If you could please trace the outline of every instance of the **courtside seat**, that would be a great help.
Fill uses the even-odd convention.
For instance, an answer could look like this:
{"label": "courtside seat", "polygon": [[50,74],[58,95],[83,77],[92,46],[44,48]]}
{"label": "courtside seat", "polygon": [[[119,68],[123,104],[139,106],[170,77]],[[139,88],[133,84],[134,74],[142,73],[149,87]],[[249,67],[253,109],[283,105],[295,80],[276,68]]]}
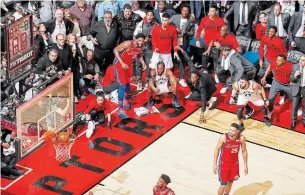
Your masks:
{"label": "courtside seat", "polygon": [[299,60],[301,56],[305,56],[305,54],[302,52],[298,50],[290,50],[288,53],[287,61],[291,62],[291,63],[295,64],[299,63]]}
{"label": "courtside seat", "polygon": [[256,68],[258,68],[259,62],[259,53],[257,52],[251,51],[247,51],[249,52],[244,53],[242,56],[252,63]]}
{"label": "courtside seat", "polygon": [[[191,52],[190,46],[195,46],[196,48],[196,39],[194,35],[194,38],[190,40],[189,45],[188,49],[187,47],[187,52]],[[201,36],[200,38],[200,44],[203,45],[203,40],[204,40]]]}
{"label": "courtside seat", "polygon": [[250,48],[250,47],[252,39],[250,39],[244,36],[236,36],[237,41],[239,44],[242,50],[242,52],[243,54],[251,49]]}

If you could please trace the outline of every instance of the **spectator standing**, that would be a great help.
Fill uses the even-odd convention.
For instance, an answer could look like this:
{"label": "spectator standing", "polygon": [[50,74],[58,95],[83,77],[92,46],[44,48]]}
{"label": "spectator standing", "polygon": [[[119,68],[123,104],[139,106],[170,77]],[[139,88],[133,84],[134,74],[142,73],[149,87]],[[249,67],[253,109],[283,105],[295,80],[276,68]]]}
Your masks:
{"label": "spectator standing", "polygon": [[73,56],[71,47],[66,43],[66,37],[62,34],[58,34],[56,37],[57,42],[53,45],[53,48],[57,50],[58,50],[58,58],[62,61],[63,65],[63,69],[71,71]]}
{"label": "spectator standing", "polygon": [[[283,41],[277,36],[276,35],[277,31],[277,27],[273,26],[271,26],[269,30],[269,34],[262,37],[259,49],[260,61],[259,60],[260,69],[258,73],[258,77],[263,77],[271,62],[275,60],[279,54],[283,54],[287,57],[287,52]],[[266,46],[266,50],[265,52],[265,48]]]}
{"label": "spectator standing", "polygon": [[112,16],[112,12],[110,11],[106,11],[104,15],[104,20],[96,22],[94,25],[90,30],[90,35],[87,37],[93,42],[94,46],[94,57],[96,61],[100,68],[100,71],[105,71],[110,64],[112,64],[114,57],[113,50],[115,47],[118,41],[117,40],[119,36],[119,28],[117,22],[113,21]]}
{"label": "spectator standing", "polygon": [[112,17],[113,17],[119,13],[119,6],[117,1],[115,0],[105,0],[105,1],[99,4],[98,9],[98,21],[103,20],[104,18],[105,13],[106,11],[110,11],[112,13]]}
{"label": "spectator standing", "polygon": [[174,57],[179,58],[177,51],[178,42],[177,41],[177,32],[175,27],[169,24],[170,15],[168,13],[164,13],[162,19],[162,24],[155,27],[152,31],[152,37],[153,53],[151,61],[150,68],[155,69],[157,68],[157,64],[159,61],[163,61],[166,65],[166,69],[171,69],[173,66],[172,56],[171,52],[173,48],[174,50]]}
{"label": "spectator standing", "polygon": [[282,8],[281,11],[281,13],[286,13],[290,15],[291,17],[295,12],[295,7],[296,9],[295,1],[293,0],[278,0],[278,1],[280,4]]}
{"label": "spectator standing", "polygon": [[140,4],[138,0],[133,0],[131,6],[132,4],[132,12],[141,16],[141,18],[144,18],[146,16],[146,12],[144,10],[140,9]]}
{"label": "spectator standing", "polygon": [[154,10],[155,20],[160,24],[162,22],[162,18],[164,13],[167,13],[170,17],[176,14],[176,12],[175,11],[171,9],[167,9],[166,6],[166,2],[162,0],[160,2],[159,0],[157,6]]}
{"label": "spectator standing", "polygon": [[53,9],[52,1],[41,1],[40,17],[40,22],[42,22],[43,23],[48,21],[52,19],[53,17],[53,11],[52,7]]}
{"label": "spectator standing", "polygon": [[64,11],[64,18],[68,20],[69,20],[74,23],[74,27],[72,33],[79,37],[81,36],[81,32],[79,24],[77,19],[73,16],[72,15],[69,8],[65,8]]}
{"label": "spectator standing", "polygon": [[269,111],[268,117],[271,118],[273,112],[274,102],[276,96],[279,92],[283,91],[288,94],[288,95],[292,100],[292,88],[290,84],[290,76],[292,71],[293,65],[289,62],[286,61],[286,56],[282,54],[279,54],[276,59],[276,60],[273,61],[267,69],[262,79],[261,80],[262,85],[266,85],[266,78],[268,74],[272,71],[274,77],[273,78],[272,84],[270,90],[268,100],[269,98],[269,103],[268,107]]}
{"label": "spectator standing", "polygon": [[[215,6],[211,6],[209,10],[209,12],[208,16],[204,17],[201,21],[196,33],[196,46],[198,47],[202,47],[205,53],[204,53],[202,65],[203,63],[204,69],[207,69],[207,58],[204,56],[206,55],[210,56],[210,52],[208,49],[210,44],[215,38],[220,37],[220,28],[225,24],[223,19],[217,16],[217,7]],[[214,66],[215,66],[219,57],[219,51],[215,50],[213,50],[211,57],[213,58]],[[204,34],[203,39],[204,41],[202,46],[200,43],[200,38],[202,31],[203,30],[204,30]]]}
{"label": "spectator standing", "polygon": [[297,12],[292,16],[288,29],[289,36],[289,40],[291,44],[291,46],[300,50],[303,52],[305,52],[305,3],[303,6],[303,10],[299,12]]}
{"label": "spectator standing", "polygon": [[[144,34],[146,38],[145,40],[144,47],[142,53],[143,58],[146,65],[149,65],[152,55],[152,29],[156,26],[158,25],[154,18],[154,13],[152,10],[148,10],[146,16],[141,22],[139,22],[134,32],[134,38],[135,38],[137,34],[142,33]],[[142,90],[142,64],[136,59],[135,58],[136,66],[136,72],[138,85],[137,90],[140,91]],[[148,67],[146,70],[146,83],[147,85],[150,77],[150,70]]]}
{"label": "spectator standing", "polygon": [[266,34],[267,26],[267,17],[266,13],[260,13],[259,18],[260,23],[256,25],[256,31],[255,29],[256,35],[256,39],[261,40],[264,35]]}
{"label": "spectator standing", "polygon": [[[189,15],[190,17],[190,9],[188,5],[182,5],[181,8],[181,14],[175,15],[171,17],[170,22],[174,27],[175,25],[178,35],[178,44],[183,50],[187,50],[188,46],[189,48],[189,43],[195,34],[195,32],[194,23],[190,20]],[[181,62],[179,59],[179,84],[183,87],[187,87],[187,85],[184,79],[184,64],[185,64],[183,60]],[[180,59],[184,59],[182,55]]]}
{"label": "spectator standing", "polygon": [[58,51],[55,49],[51,49],[51,50],[39,59],[37,65],[36,73],[41,74],[46,73],[44,72],[49,72],[50,70],[54,70],[57,72],[61,71],[63,70],[62,66],[63,67],[62,61],[58,58]]}
{"label": "spectator standing", "polygon": [[289,42],[288,37],[288,28],[290,20],[290,15],[287,13],[281,13],[281,5],[278,3],[274,5],[274,10],[272,14],[268,16],[267,27],[267,33],[268,33],[270,26],[276,26],[277,28],[277,36],[281,38],[284,42],[286,48],[288,49]]}
{"label": "spectator standing", "polygon": [[86,3],[85,0],[77,0],[77,3],[70,8],[71,13],[77,20],[81,31],[81,35],[83,36],[88,34],[90,27],[93,26],[93,25],[95,21],[95,14],[93,9],[91,5]]}
{"label": "spectator standing", "polygon": [[245,36],[249,38],[252,38],[252,25],[255,26],[258,20],[258,12],[257,7],[258,7],[256,2],[249,1],[245,1],[241,0],[243,1],[238,1],[234,2],[232,6],[230,8],[226,13],[224,17],[225,22],[227,23],[227,17],[232,14],[234,15],[234,32],[235,30],[237,36]]}
{"label": "spectator standing", "polygon": [[61,9],[57,9],[55,15],[55,19],[52,19],[45,23],[46,30],[51,34],[53,44],[54,43],[56,43],[56,37],[58,34],[62,34],[65,36],[73,32],[74,27],[74,23],[68,20],[63,18],[63,10]]}
{"label": "spectator standing", "polygon": [[305,55],[300,58],[299,64],[295,64],[292,71],[290,76],[290,80],[292,83],[292,109],[292,120],[291,129],[294,129],[297,123],[297,114],[299,106],[302,101],[303,105],[303,112],[302,121],[304,128],[305,126]]}
{"label": "spectator standing", "polygon": [[121,12],[116,16],[112,19],[118,22],[120,35],[120,43],[121,43],[127,40],[132,40],[133,38],[133,34],[137,24],[139,22],[142,20],[141,16],[132,12],[132,8],[130,4],[125,4],[123,11]]}

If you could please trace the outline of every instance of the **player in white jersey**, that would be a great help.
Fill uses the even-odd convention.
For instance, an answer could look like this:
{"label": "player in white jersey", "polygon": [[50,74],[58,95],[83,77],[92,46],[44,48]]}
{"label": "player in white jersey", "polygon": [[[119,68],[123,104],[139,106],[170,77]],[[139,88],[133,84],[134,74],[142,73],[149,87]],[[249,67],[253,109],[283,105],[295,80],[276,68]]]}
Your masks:
{"label": "player in white jersey", "polygon": [[232,87],[233,87],[231,98],[229,103],[233,105],[234,99],[238,92],[237,105],[237,117],[239,121],[240,125],[240,131],[244,131],[243,115],[243,111],[244,109],[248,104],[250,102],[255,106],[261,108],[262,113],[264,114],[264,121],[267,126],[271,126],[272,125],[268,117],[268,112],[266,108],[266,107],[269,103],[266,97],[266,95],[264,89],[261,85],[257,83],[252,80],[249,81],[247,75],[243,75],[239,81],[234,83]]}
{"label": "player in white jersey", "polygon": [[173,94],[173,102],[172,102],[174,107],[177,108],[181,107],[176,95],[177,85],[177,80],[173,73],[170,69],[166,69],[163,61],[161,61],[157,63],[157,69],[155,69],[151,70],[151,77],[149,81],[148,91],[149,93],[149,99],[148,106],[153,106],[154,102],[153,98],[153,94],[157,95],[161,95],[166,94],[170,92]]}

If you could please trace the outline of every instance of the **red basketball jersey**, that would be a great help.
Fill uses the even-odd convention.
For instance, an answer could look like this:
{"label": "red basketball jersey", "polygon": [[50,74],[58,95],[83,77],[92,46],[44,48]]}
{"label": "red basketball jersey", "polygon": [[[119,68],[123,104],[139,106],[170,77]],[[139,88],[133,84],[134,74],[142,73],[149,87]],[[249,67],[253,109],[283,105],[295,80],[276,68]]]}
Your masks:
{"label": "red basketball jersey", "polygon": [[[121,57],[122,61],[130,67],[130,66],[133,62],[136,57],[138,57],[138,55],[142,52],[143,46],[140,48],[138,48],[134,47],[134,44],[132,40],[131,41],[131,48],[129,50],[125,51],[124,50],[121,54]],[[120,63],[119,62],[117,58],[116,58],[113,63],[115,66],[116,64],[116,68],[122,68]]]}
{"label": "red basketball jersey", "polygon": [[241,143],[240,140],[240,134],[238,134],[237,138],[234,140],[233,140],[230,138],[228,133],[225,134],[226,140],[226,141],[222,148],[221,154],[220,157],[220,161],[223,162],[238,162],[238,156],[240,148]]}

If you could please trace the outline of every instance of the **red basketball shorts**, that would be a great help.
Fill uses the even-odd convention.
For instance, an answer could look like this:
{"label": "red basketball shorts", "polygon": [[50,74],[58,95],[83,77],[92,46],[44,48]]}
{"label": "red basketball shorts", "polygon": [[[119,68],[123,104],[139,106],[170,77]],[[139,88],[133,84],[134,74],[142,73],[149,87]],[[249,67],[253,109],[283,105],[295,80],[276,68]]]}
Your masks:
{"label": "red basketball shorts", "polygon": [[118,64],[116,64],[115,70],[117,81],[122,85],[127,85],[125,84],[130,83],[130,80],[132,76],[132,67],[126,68],[128,69],[123,69],[122,67],[118,67],[122,65]]}
{"label": "red basketball shorts", "polygon": [[219,180],[221,183],[221,185],[226,185],[228,181],[231,182],[232,182],[239,179],[239,163],[237,162],[220,162],[219,167]]}

